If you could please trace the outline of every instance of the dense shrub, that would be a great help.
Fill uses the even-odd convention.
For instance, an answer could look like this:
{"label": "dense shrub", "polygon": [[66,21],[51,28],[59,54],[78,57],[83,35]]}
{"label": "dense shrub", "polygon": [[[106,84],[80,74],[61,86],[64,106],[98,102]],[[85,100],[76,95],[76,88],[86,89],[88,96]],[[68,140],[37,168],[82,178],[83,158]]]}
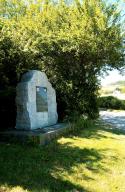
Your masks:
{"label": "dense shrub", "polygon": [[15,125],[16,112],[15,99],[15,88],[9,87],[8,88],[1,90],[0,91],[0,120],[1,118],[0,124],[1,122],[0,130],[3,130],[7,128],[8,127],[13,127],[14,129]]}
{"label": "dense shrub", "polygon": [[99,100],[99,106],[100,108],[113,109],[120,109],[125,110],[125,100],[120,100],[112,96],[108,96],[106,97],[100,97]]}
{"label": "dense shrub", "polygon": [[0,112],[1,122],[0,131],[2,128],[2,130],[8,127],[13,127],[15,126],[16,112],[15,100],[16,90],[16,86],[18,82],[20,79],[21,75],[33,66],[31,61],[32,57],[30,56],[29,55],[29,59],[27,59],[28,55],[20,49],[16,43],[9,37],[5,35],[6,36],[1,36],[0,41]]}

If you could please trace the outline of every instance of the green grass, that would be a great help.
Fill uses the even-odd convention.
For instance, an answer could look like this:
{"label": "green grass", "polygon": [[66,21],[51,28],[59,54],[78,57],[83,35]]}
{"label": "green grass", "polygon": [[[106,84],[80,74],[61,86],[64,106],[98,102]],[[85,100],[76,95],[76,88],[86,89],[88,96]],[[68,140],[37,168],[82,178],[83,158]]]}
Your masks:
{"label": "green grass", "polygon": [[54,142],[47,146],[24,146],[12,144],[0,144],[0,192],[30,192],[85,192],[125,192],[125,133],[115,130],[99,125],[98,127],[83,130],[79,135],[63,137]]}

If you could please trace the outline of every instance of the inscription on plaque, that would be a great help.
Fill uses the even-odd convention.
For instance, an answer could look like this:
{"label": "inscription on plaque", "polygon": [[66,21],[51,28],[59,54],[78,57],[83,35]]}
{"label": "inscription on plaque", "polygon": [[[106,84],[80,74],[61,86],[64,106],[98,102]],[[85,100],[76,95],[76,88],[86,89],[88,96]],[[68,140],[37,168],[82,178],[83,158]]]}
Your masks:
{"label": "inscription on plaque", "polygon": [[37,86],[36,89],[36,106],[37,112],[47,112],[48,110],[47,94],[47,89],[48,88],[44,87]]}

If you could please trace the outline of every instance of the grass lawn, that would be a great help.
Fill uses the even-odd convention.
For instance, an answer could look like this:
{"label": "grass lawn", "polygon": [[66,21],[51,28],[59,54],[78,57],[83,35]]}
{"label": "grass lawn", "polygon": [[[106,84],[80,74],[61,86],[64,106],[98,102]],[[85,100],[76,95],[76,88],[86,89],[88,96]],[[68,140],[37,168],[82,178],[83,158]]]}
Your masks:
{"label": "grass lawn", "polygon": [[24,146],[13,144],[0,144],[0,192],[52,192],[112,192],[125,192],[125,133],[117,131],[112,130],[109,128],[106,129],[102,126],[92,128],[83,130],[79,135],[75,136],[67,136],[61,138],[47,146],[37,147],[39,146]]}

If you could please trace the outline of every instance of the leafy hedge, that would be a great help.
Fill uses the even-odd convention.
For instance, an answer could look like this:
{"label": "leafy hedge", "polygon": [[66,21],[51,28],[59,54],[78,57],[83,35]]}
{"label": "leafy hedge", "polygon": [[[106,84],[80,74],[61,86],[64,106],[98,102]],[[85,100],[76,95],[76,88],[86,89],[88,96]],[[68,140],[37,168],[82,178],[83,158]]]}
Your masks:
{"label": "leafy hedge", "polygon": [[105,97],[100,97],[99,100],[99,106],[100,108],[113,109],[120,109],[125,110],[125,100],[120,100],[112,96],[107,96]]}
{"label": "leafy hedge", "polygon": [[7,128],[7,127],[11,128],[10,127],[14,128],[15,126],[16,111],[15,100],[15,88],[9,87],[3,90],[0,90],[0,120],[1,118],[0,123],[0,130],[3,130]]}

